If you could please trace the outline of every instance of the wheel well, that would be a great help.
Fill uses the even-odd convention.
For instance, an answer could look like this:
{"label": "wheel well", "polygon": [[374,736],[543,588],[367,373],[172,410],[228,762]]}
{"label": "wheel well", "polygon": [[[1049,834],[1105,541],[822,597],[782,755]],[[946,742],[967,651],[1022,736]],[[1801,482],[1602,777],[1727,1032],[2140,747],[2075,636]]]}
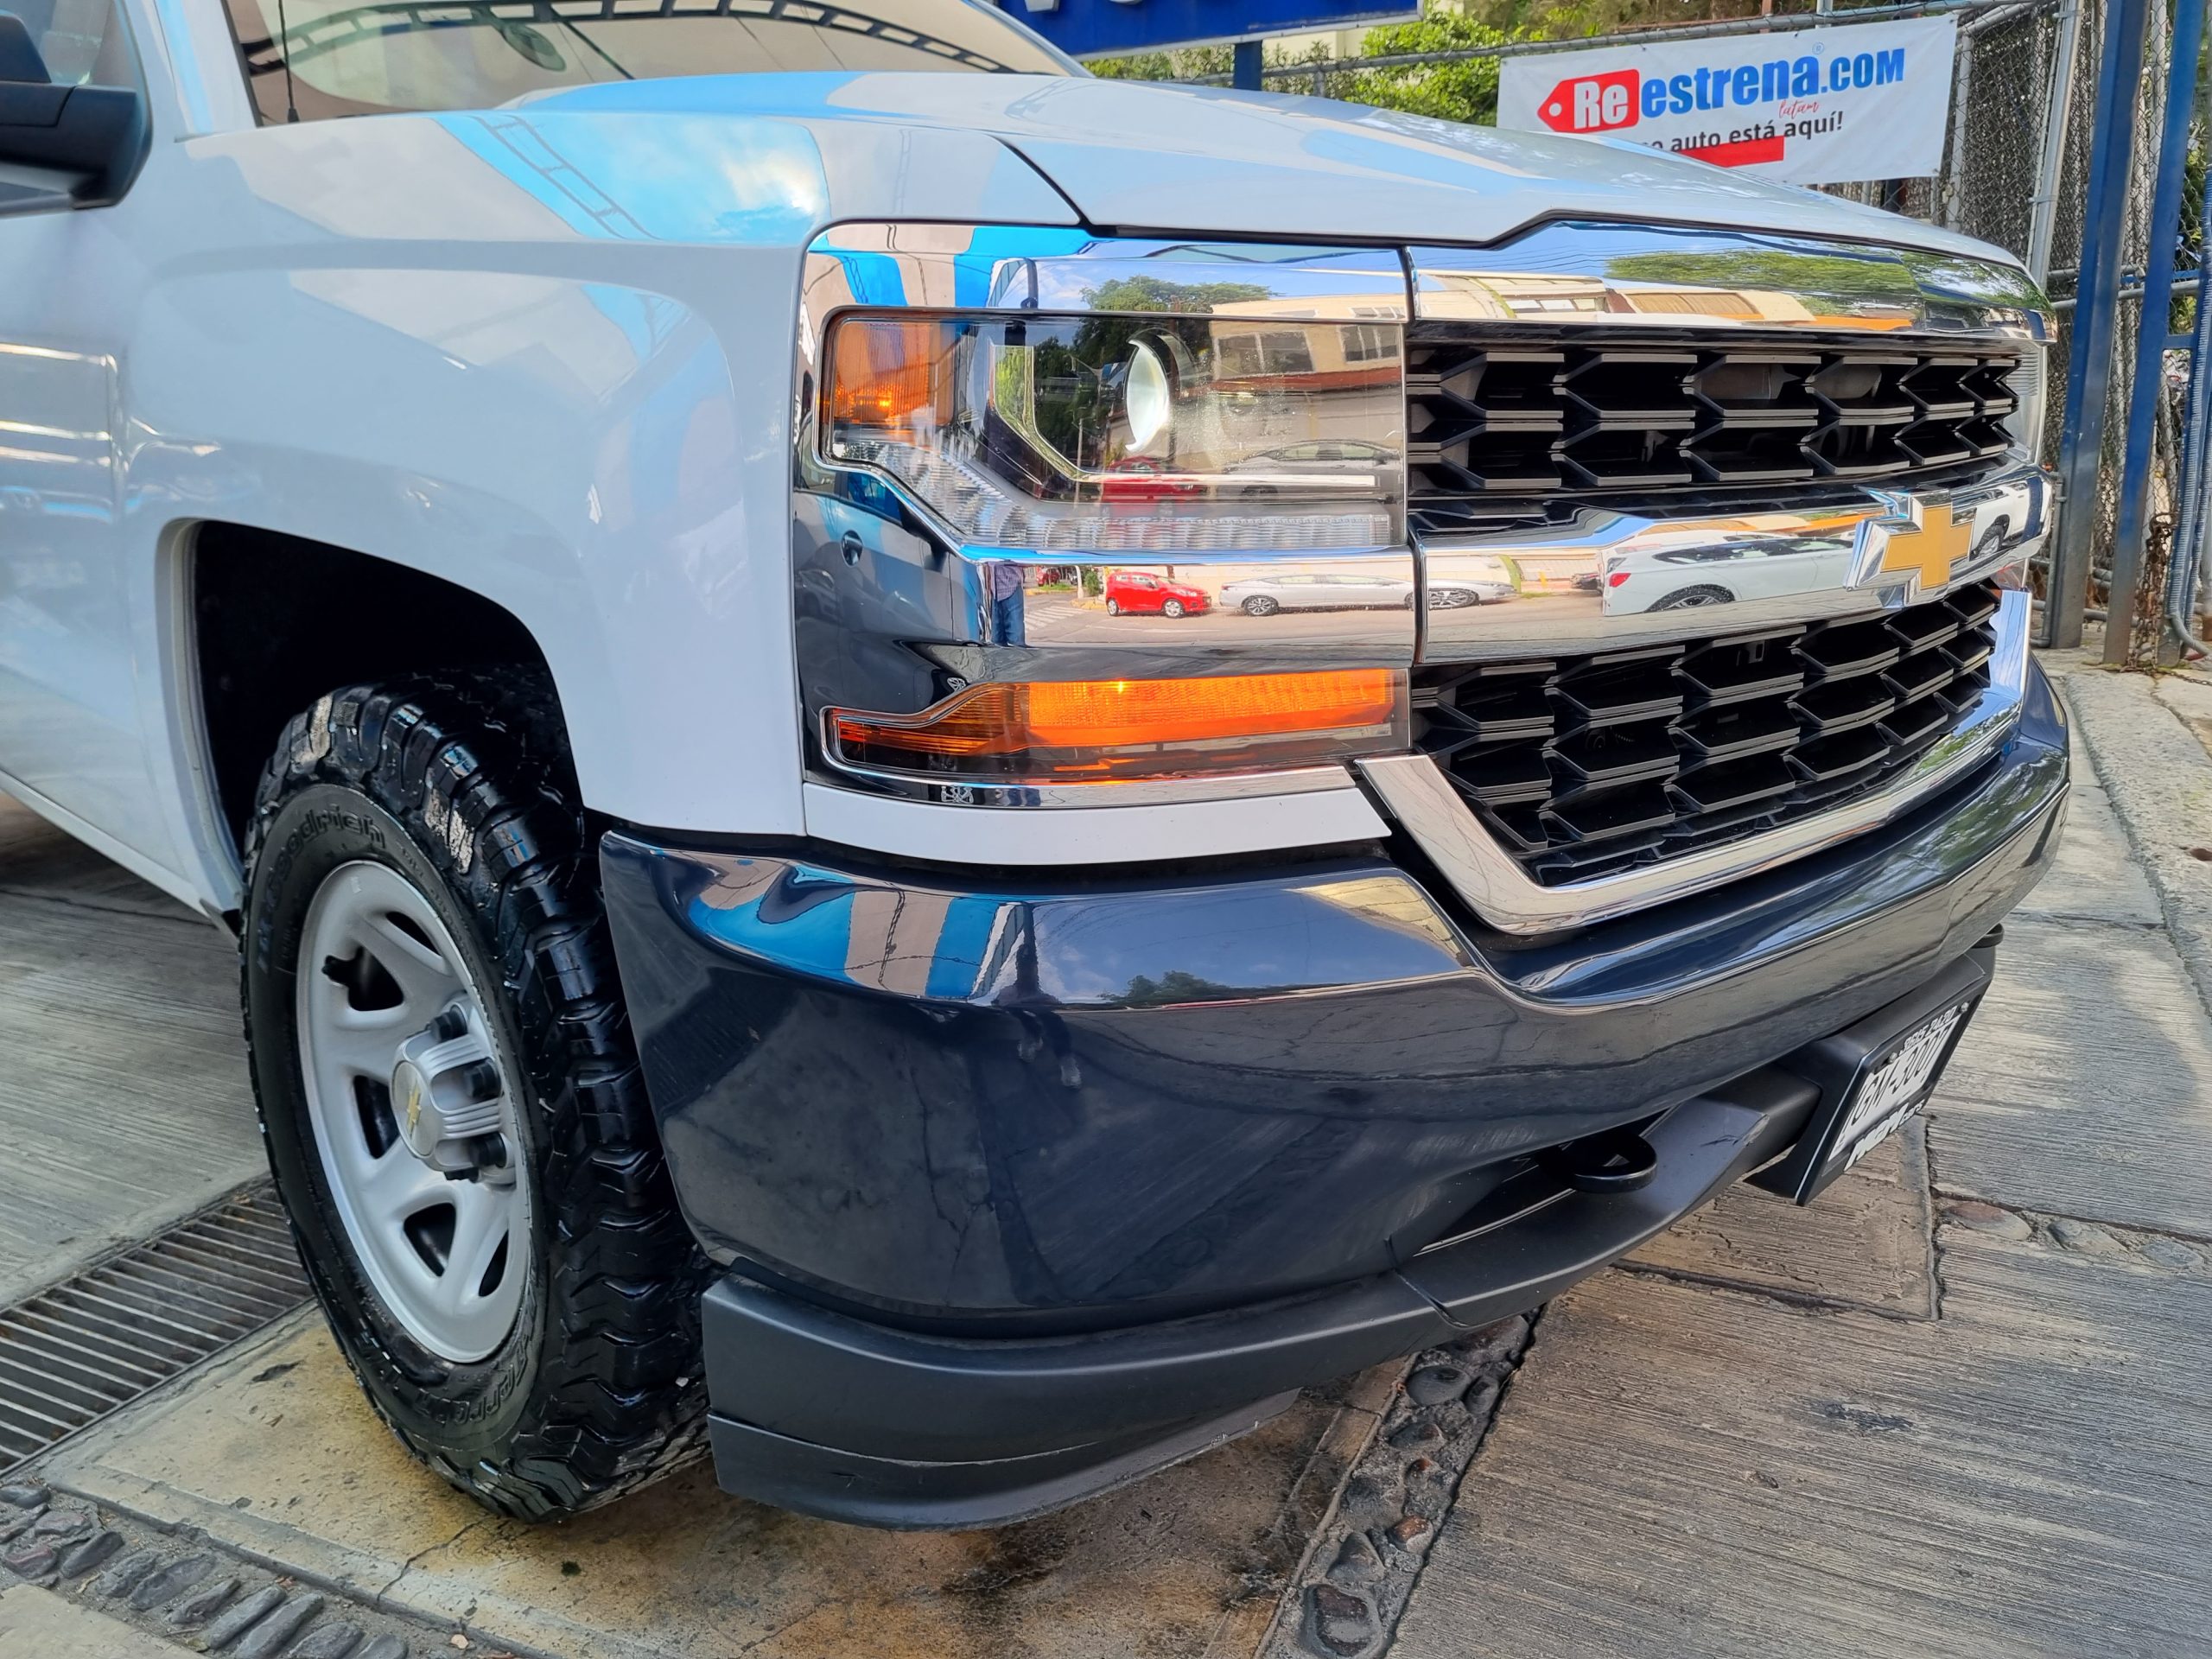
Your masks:
{"label": "wheel well", "polygon": [[242,526],[208,523],[198,528],[192,544],[191,586],[194,653],[210,768],[221,819],[234,838],[242,842],[259,772],[290,716],[335,686],[427,671],[513,667],[546,671],[545,658],[524,625],[509,611],[469,589],[400,564],[340,547]]}

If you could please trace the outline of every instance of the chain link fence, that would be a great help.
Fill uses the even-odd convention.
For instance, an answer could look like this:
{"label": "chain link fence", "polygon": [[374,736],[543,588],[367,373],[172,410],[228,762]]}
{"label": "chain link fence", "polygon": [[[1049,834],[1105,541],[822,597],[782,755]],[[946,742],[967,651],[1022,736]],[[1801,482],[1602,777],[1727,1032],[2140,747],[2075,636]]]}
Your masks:
{"label": "chain link fence", "polygon": [[[1321,46],[1297,54],[1277,50],[1262,73],[1269,89],[1355,100],[1379,72],[1407,73],[1539,52],[1832,25],[1929,12],[1954,12],[1961,18],[1942,170],[1932,177],[1822,187],[1829,193],[1942,224],[2009,250],[2037,270],[2056,308],[2060,328],[2050,351],[2045,454],[2055,457],[2065,399],[2076,273],[2080,261],[2107,0],[1936,0],[1920,8],[1891,4],[1642,29],[1608,36],[1384,57],[1333,57]],[[2155,0],[2151,47],[2141,77],[2123,261],[2138,280],[2145,264],[2174,0]],[[2094,501],[2071,509],[2094,512],[2097,527],[2091,611],[2105,605],[2120,494],[2120,447],[2133,375],[2141,308],[2139,289],[2121,305],[2114,349],[2105,453]],[[2169,385],[2154,451],[2150,519],[2154,550],[2171,524],[2179,473],[2180,388]],[[1228,77],[1210,58],[1190,56],[1178,79],[1217,85]],[[2201,593],[2195,608],[2201,625],[2206,604]]]}

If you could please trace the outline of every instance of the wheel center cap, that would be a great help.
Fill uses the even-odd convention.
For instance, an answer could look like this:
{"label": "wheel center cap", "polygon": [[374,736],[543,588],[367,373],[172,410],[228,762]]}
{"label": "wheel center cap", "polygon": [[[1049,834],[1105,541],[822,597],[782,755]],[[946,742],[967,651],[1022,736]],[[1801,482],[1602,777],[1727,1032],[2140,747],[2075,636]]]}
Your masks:
{"label": "wheel center cap", "polygon": [[402,1059],[395,1069],[391,1084],[391,1096],[403,1139],[416,1157],[429,1159],[444,1135],[442,1116],[437,1110],[428,1078],[413,1059]]}
{"label": "wheel center cap", "polygon": [[458,1008],[448,1010],[432,1025],[400,1045],[391,1079],[391,1103],[403,1140],[420,1160],[449,1173],[474,1168],[475,1159],[470,1143],[499,1130],[502,1121],[502,1093],[491,1049],[474,1020]]}

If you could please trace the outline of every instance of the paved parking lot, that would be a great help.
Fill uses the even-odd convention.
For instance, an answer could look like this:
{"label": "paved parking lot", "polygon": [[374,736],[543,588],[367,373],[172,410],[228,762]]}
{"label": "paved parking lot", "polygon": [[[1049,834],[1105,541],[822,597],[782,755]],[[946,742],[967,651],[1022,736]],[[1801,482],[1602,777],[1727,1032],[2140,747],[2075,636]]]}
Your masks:
{"label": "paved parking lot", "polygon": [[[409,1464],[365,1410],[311,1314],[296,1318],[63,1446],[44,1463],[57,1511],[86,1501],[153,1554],[200,1547],[343,1610],[373,1607],[423,1655],[460,1630],[482,1650],[571,1656],[927,1654],[1453,1659],[1473,1655],[2183,1655],[2212,1647],[2212,1418],[2202,1408],[2212,1359],[2212,865],[2190,850],[2212,838],[2212,766],[2190,721],[2212,731],[2212,690],[2119,678],[2060,662],[2083,746],[2063,867],[2009,925],[1998,982],[1929,1117],[1807,1212],[1747,1189],[1548,1307],[1535,1323],[1309,1400],[1262,1435],[1068,1514],[988,1535],[888,1535],[810,1522],[721,1497],[701,1471],[581,1522],[526,1529],[474,1510]],[[204,925],[0,808],[0,1033],[23,1058],[0,1103],[0,1301],[253,1175],[257,1155],[231,1010],[230,951]]]}

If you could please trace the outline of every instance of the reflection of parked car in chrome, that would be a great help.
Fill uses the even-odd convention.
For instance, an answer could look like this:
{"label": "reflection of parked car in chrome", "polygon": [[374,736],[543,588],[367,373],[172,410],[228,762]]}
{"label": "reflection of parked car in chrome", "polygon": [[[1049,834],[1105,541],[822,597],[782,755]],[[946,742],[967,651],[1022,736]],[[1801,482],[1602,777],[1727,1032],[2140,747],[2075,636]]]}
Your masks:
{"label": "reflection of parked car in chrome", "polygon": [[1497,603],[1513,598],[1517,591],[1511,581],[1503,581],[1457,579],[1445,582],[1432,582],[1427,589],[1427,606],[1431,610],[1458,608],[1476,605]]}
{"label": "reflection of parked car in chrome", "polygon": [[[1240,580],[1224,586],[1221,597],[1222,605],[1243,609],[1249,616],[1265,617],[1283,610],[1308,609],[1408,607],[1414,604],[1414,585],[1406,579],[1342,572],[1325,575],[1288,574]],[[1454,608],[1493,602],[1511,597],[1514,590],[1508,582],[1456,581],[1430,588],[1427,602],[1431,609]]]}
{"label": "reflection of parked car in chrome", "polygon": [[1172,618],[1205,612],[1212,604],[1205,590],[1147,574],[1116,571],[1109,574],[1105,582],[1106,608],[1109,615],[1155,613]]}
{"label": "reflection of parked car in chrome", "polygon": [[1853,551],[1849,537],[1800,537],[1753,536],[1694,542],[1649,550],[1637,550],[1619,556],[1603,575],[1605,613],[1618,614],[1661,611],[1807,594],[1840,586],[1847,580]]}
{"label": "reflection of parked car in chrome", "polygon": [[1395,464],[1395,454],[1376,445],[1358,441],[1319,441],[1294,444],[1254,455],[1227,468],[1232,474],[1255,475],[1236,493],[1246,498],[1264,498],[1285,488],[1301,489],[1320,480],[1344,479],[1363,488],[1371,485],[1376,468]]}
{"label": "reflection of parked car in chrome", "polygon": [[1249,616],[1263,617],[1287,609],[1409,607],[1413,601],[1413,583],[1404,579],[1361,574],[1354,568],[1325,574],[1283,574],[1240,580],[1224,586],[1221,596],[1223,606],[1241,607]]}
{"label": "reflection of parked car in chrome", "polygon": [[1204,494],[1205,486],[1196,479],[1172,473],[1164,462],[1147,457],[1129,457],[1118,463],[1100,482],[1100,498],[1108,502],[1150,502]]}

